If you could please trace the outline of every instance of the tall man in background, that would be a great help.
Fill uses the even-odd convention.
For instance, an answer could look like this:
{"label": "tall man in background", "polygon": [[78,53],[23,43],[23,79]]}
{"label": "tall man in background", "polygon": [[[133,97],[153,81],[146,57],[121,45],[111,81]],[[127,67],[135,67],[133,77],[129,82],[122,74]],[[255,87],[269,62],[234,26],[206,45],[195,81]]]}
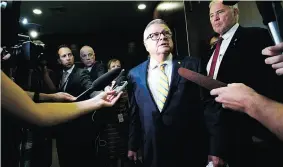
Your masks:
{"label": "tall man in background", "polygon": [[[274,73],[272,69],[264,64],[265,57],[261,54],[261,50],[266,47],[272,45],[272,41],[267,30],[260,28],[245,28],[240,26],[238,22],[239,18],[239,10],[237,4],[233,6],[224,5],[221,1],[212,1],[209,6],[210,10],[210,21],[213,29],[219,36],[218,41],[210,52],[204,58],[203,72],[214,79],[227,83],[233,83],[238,82],[246,84],[265,96],[275,99],[280,99],[280,79]],[[222,108],[221,104],[215,102],[214,97],[210,96],[207,90],[205,100],[205,114],[210,118],[215,118],[207,120],[208,125],[215,128],[210,129],[210,155],[209,159],[215,166],[224,164],[224,161],[228,163],[230,167],[234,167],[257,166],[261,165],[268,166],[277,166],[279,158],[279,147],[280,143],[277,138],[266,129],[253,119],[244,114]],[[260,148],[266,145],[265,151]],[[253,160],[256,156],[260,161]]]}

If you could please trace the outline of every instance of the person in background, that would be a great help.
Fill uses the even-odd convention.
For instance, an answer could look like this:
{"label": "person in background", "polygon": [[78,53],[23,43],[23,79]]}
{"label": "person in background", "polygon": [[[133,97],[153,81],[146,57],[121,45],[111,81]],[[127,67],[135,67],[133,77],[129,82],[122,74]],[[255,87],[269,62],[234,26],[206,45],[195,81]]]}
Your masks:
{"label": "person in background", "polygon": [[[93,144],[95,139],[94,135],[94,131],[92,117],[92,112],[83,116],[63,124],[61,124],[53,128],[56,135],[56,140],[59,162],[61,167],[84,166],[95,166],[95,149]],[[60,71],[61,77],[59,86],[58,91],[66,92],[76,97],[86,90],[92,86],[92,80],[88,70],[79,68],[74,64],[74,57],[70,48],[65,45],[61,45],[58,49],[58,61],[62,67],[62,71]],[[97,91],[93,91],[88,94],[80,98],[78,101],[86,99],[93,96],[97,95]]]}
{"label": "person in background", "polygon": [[[84,69],[88,71],[91,80],[94,81],[106,72],[106,70],[103,63],[96,61],[96,55],[92,47],[85,45],[80,50],[80,58],[82,62],[84,65]],[[85,136],[85,138],[89,138],[92,142],[93,143],[97,140],[99,131],[100,131],[100,127],[101,121],[102,121],[98,115],[100,115],[95,113],[83,122],[87,125],[88,129],[88,136]],[[92,156],[90,157],[94,166],[98,166],[99,160],[96,156],[97,156],[97,147],[94,143],[89,148],[89,152]],[[95,94],[99,94],[99,90],[97,90]],[[96,119],[94,122],[92,121]]]}
{"label": "person in background", "polygon": [[[239,10],[237,4],[232,6],[224,5],[220,0],[213,0],[209,5],[209,16],[212,27],[215,33],[219,34],[219,40],[213,49],[203,56],[203,73],[214,79],[219,80],[225,83],[243,83],[251,87],[258,92],[266,96],[275,100],[282,99],[282,94],[278,91],[283,83],[280,80],[274,73],[272,69],[264,64],[265,57],[261,54],[262,49],[273,44],[272,40],[267,30],[262,28],[254,27],[243,27],[238,23],[239,19]],[[257,121],[245,114],[233,111],[226,108],[222,108],[220,103],[215,102],[214,97],[209,94],[209,91],[204,90],[205,114],[210,116],[207,122],[210,126],[215,127],[209,133],[211,137],[210,146],[211,155],[208,161],[212,161],[214,166],[220,166],[226,163],[231,167],[267,166],[280,166],[280,142],[276,136],[271,133]],[[258,162],[256,159],[262,159]]]}
{"label": "person in background", "polygon": [[96,56],[94,50],[89,46],[83,46],[80,50],[80,56],[81,60],[83,63],[86,69],[89,71],[91,79],[94,81],[95,80],[106,72],[106,70],[103,64],[99,62],[96,61]]}
{"label": "person in background", "polygon": [[[117,103],[112,107],[105,110],[110,110],[107,113],[103,112],[101,113],[99,118],[102,118],[103,122],[102,123],[102,127],[100,131],[99,137],[97,140],[98,153],[100,162],[100,166],[107,167],[115,167],[127,165],[127,154],[128,132],[129,121],[128,114],[129,104],[128,95],[126,91],[124,91]],[[108,72],[116,68],[121,68],[121,62],[117,59],[112,59],[108,61],[107,68],[108,66]],[[114,85],[117,81],[113,81],[110,85],[105,88],[105,91],[108,91],[112,90]],[[124,81],[126,81],[126,77],[124,76]],[[100,145],[100,143],[105,143],[104,145]],[[116,83],[119,85],[121,84]]]}

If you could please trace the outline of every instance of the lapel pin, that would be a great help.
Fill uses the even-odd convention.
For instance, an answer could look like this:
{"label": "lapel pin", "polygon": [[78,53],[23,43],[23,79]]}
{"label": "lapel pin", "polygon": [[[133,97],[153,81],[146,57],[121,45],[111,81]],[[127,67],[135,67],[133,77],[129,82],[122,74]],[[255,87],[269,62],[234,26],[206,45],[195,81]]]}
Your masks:
{"label": "lapel pin", "polygon": [[237,39],[238,38],[235,39],[233,44],[236,45]]}

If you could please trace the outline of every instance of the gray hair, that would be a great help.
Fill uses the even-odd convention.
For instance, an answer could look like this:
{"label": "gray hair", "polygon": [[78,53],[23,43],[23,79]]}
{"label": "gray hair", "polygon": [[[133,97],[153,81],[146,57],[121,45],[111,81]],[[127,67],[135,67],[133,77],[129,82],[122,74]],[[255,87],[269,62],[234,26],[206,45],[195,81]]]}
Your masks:
{"label": "gray hair", "polygon": [[[210,9],[212,5],[216,3],[222,3],[222,4],[224,3],[220,0],[212,0],[209,5],[209,7]],[[236,9],[239,11],[238,4],[237,2],[236,4],[231,6],[229,5],[224,5],[227,6],[231,9],[233,10]],[[238,24],[239,18],[239,13],[236,17],[236,21]]]}
{"label": "gray hair", "polygon": [[160,19],[155,19],[153,20],[149,23],[147,25],[144,31],[144,35],[143,33],[144,39],[143,37],[144,41],[146,37],[145,38],[145,33],[146,31],[151,25],[156,24],[164,24],[165,25],[170,29],[168,25],[164,20]]}

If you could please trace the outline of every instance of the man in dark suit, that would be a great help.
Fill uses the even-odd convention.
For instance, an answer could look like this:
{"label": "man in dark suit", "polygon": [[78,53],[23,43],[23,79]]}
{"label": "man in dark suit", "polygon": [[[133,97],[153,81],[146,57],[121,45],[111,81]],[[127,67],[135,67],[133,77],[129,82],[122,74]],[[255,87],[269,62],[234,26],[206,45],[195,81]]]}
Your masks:
{"label": "man in dark suit", "polygon": [[[210,21],[214,31],[220,35],[219,40],[207,55],[203,56],[203,73],[213,78],[226,83],[243,83],[251,87],[260,93],[275,100],[279,100],[283,93],[280,88],[280,78],[275,75],[272,69],[264,64],[265,57],[261,54],[261,50],[266,47],[272,45],[272,41],[267,30],[260,28],[247,28],[241,27],[238,23],[239,11],[237,5],[231,6],[224,5],[219,1],[212,1],[210,4]],[[267,166],[276,166],[279,153],[279,140],[273,135],[259,124],[258,122],[244,114],[225,109],[218,103],[214,101],[214,97],[211,97],[207,90],[205,101],[205,113],[210,119],[206,121],[210,127],[210,154],[214,156],[209,157],[212,162],[216,165],[223,165],[223,160],[227,162],[230,167],[258,166],[258,165],[268,161]],[[264,146],[272,142],[274,149],[264,148],[268,155],[256,154],[255,148],[259,148],[259,146]],[[254,155],[258,156],[259,161],[256,161]]]}
{"label": "man in dark suit", "polygon": [[94,50],[89,46],[83,46],[80,51],[80,56],[81,60],[83,63],[85,67],[90,73],[91,78],[92,80],[96,80],[99,77],[105,73],[106,73],[106,70],[103,64],[96,61],[95,60],[96,57],[95,54]]}
{"label": "man in dark suit", "polygon": [[163,167],[190,166],[194,167],[205,166],[207,159],[207,145],[204,124],[203,111],[200,104],[200,88],[195,84],[179,76],[178,71],[178,67],[184,67],[198,72],[199,66],[199,62],[195,59],[191,57],[186,57],[182,60],[176,60],[171,53],[173,48],[172,32],[163,20],[157,19],[150,22],[145,29],[144,34],[144,42],[146,49],[149,53],[149,59],[131,70],[128,75],[129,87],[130,109],[130,124],[128,157],[133,160],[137,160],[137,150],[141,148],[143,151],[143,158],[144,166],[151,167]]}
{"label": "man in dark suit", "polygon": [[[80,166],[84,167],[93,166],[94,161],[93,160],[95,156],[94,141],[92,119],[92,112],[82,117],[60,125],[57,128],[56,140],[57,144],[58,155],[60,167],[75,167]],[[92,81],[89,74],[88,70],[76,68],[74,64],[74,57],[69,47],[65,46],[61,46],[58,51],[59,61],[63,68],[60,82],[59,87],[59,91],[66,92],[76,97],[87,89],[92,85]],[[91,95],[81,98],[81,100],[86,99]]]}

